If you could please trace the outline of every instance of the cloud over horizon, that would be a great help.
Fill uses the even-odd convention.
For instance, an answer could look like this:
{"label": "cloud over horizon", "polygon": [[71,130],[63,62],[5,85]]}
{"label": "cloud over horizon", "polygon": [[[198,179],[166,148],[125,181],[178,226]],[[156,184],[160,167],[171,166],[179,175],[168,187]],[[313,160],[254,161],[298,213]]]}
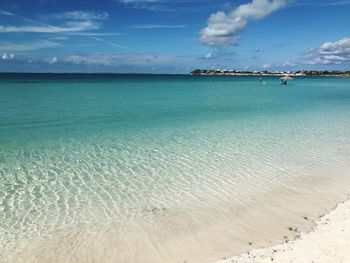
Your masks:
{"label": "cloud over horizon", "polygon": [[344,38],[340,40],[333,42],[326,42],[318,48],[313,48],[309,49],[306,53],[307,58],[306,63],[312,65],[321,64],[325,65],[336,64],[341,64],[346,62],[350,62],[350,38]]}
{"label": "cloud over horizon", "polygon": [[247,24],[251,21],[262,19],[269,15],[273,12],[287,6],[290,0],[254,0],[250,3],[241,5],[227,13],[221,11],[211,14],[208,20],[206,27],[200,31],[200,39],[203,44],[214,46],[221,46],[234,45],[238,43],[240,33],[246,28]]}
{"label": "cloud over horizon", "polygon": [[[213,58],[218,58],[219,60],[208,58],[203,56],[191,55],[177,55],[154,53],[149,52],[145,53],[138,52],[106,53],[75,53],[59,56],[54,51],[45,56],[36,57],[25,55],[18,55],[14,54],[12,59],[0,59],[0,71],[5,72],[13,72],[15,67],[17,72],[83,72],[139,73],[188,73],[193,70],[199,68],[217,68],[232,69],[232,60],[226,60],[224,57],[230,53],[212,53]],[[10,56],[7,52],[6,58]]]}

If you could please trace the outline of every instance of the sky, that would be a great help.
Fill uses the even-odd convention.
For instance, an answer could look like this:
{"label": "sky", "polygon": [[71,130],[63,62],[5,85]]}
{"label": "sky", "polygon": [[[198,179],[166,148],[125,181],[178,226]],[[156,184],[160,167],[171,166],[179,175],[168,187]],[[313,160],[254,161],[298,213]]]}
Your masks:
{"label": "sky", "polygon": [[269,70],[350,70],[350,0],[115,0],[1,0],[0,9],[0,72],[105,72],[128,73],[188,73],[197,68],[204,69]]}

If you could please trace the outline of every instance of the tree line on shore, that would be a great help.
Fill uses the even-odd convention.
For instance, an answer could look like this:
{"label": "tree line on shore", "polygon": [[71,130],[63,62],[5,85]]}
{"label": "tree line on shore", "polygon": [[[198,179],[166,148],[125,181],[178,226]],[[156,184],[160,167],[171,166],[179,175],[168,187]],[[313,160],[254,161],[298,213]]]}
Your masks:
{"label": "tree line on shore", "polygon": [[274,76],[274,75],[278,76],[288,74],[296,76],[346,76],[350,77],[350,71],[330,71],[326,70],[324,71],[310,70],[292,71],[294,72],[286,71],[252,71],[232,70],[210,69],[196,69],[189,73],[192,75],[265,75]]}

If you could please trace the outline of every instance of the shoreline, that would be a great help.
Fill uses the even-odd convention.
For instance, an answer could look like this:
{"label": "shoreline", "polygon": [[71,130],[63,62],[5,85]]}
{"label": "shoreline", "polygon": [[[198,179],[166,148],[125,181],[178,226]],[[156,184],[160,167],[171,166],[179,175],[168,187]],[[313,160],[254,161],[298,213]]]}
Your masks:
{"label": "shoreline", "polygon": [[[203,73],[199,74],[190,74],[190,76],[225,76],[230,77],[228,76],[235,77],[262,77],[282,77],[286,75],[286,73],[261,73],[263,74],[257,73],[228,73],[230,74],[222,73],[212,73],[214,74],[208,73]],[[341,74],[335,75],[329,74],[325,74],[305,75],[301,75],[293,74],[293,73],[289,75],[292,77],[299,77],[297,78],[304,77],[302,78],[327,77],[346,78],[350,78],[350,75],[346,74]]]}
{"label": "shoreline", "polygon": [[350,71],[320,71],[310,70],[288,71],[252,71],[232,70],[214,69],[210,70],[206,69],[197,69],[190,72],[190,75],[195,76],[259,76],[257,77],[270,76],[281,77],[287,75],[293,77],[343,77],[347,78],[350,77]]}
{"label": "shoreline", "polygon": [[[156,248],[167,252],[166,256],[164,253],[159,254],[154,249],[153,244],[150,248],[147,242],[141,247],[142,253],[136,253],[128,251],[128,247],[118,247],[122,250],[116,250],[109,247],[101,250],[100,243],[113,245],[124,240],[118,237],[118,229],[110,228],[114,224],[109,224],[104,226],[87,224],[77,225],[71,225],[67,228],[63,228],[56,232],[51,232],[49,236],[40,239],[36,242],[29,241],[20,251],[11,255],[6,262],[19,263],[38,262],[76,262],[85,262],[85,259],[93,259],[97,262],[114,262],[132,263],[139,262],[182,262],[249,263],[261,262],[250,258],[239,261],[230,258],[226,260],[216,261],[224,255],[228,256],[241,253],[255,247],[269,247],[282,241],[279,237],[286,235],[291,240],[295,238],[299,231],[288,231],[289,226],[296,227],[302,231],[307,232],[314,228],[314,220],[318,220],[320,215],[333,210],[335,204],[348,198],[348,194],[341,194],[337,197],[333,196],[329,200],[330,195],[320,196],[316,199],[329,204],[323,209],[312,209],[316,196],[306,196],[304,200],[306,207],[295,196],[306,191],[311,192],[300,184],[296,182],[301,188],[297,187],[298,191],[294,193],[290,192],[281,199],[280,194],[285,193],[286,189],[282,188],[277,191],[269,191],[264,194],[252,198],[253,203],[248,204],[249,210],[248,215],[237,220],[233,218],[219,222],[219,224],[205,224],[205,228],[197,229],[194,239],[181,235],[181,227],[170,235],[176,238],[164,243]],[[171,219],[174,227],[182,225],[182,221],[176,220],[183,217],[182,212],[177,219],[172,217],[173,213],[169,214],[170,210],[156,209],[155,211],[147,214],[145,224],[157,223],[158,231],[152,230],[151,240],[155,240],[168,228],[169,224],[162,224]],[[207,248],[212,240],[216,241],[218,251],[203,253],[203,248],[198,247],[199,242]],[[281,207],[275,207],[275,201],[279,203],[283,199],[289,208],[276,221],[276,216],[279,212]],[[334,190],[339,185],[326,181],[318,180],[316,189],[322,189],[327,185]],[[149,241],[149,233],[141,232],[138,240]],[[66,252],[78,240],[85,240],[74,247],[74,253]],[[239,234],[235,238],[225,239],[226,234]],[[177,254],[179,249],[183,251],[182,255]],[[265,211],[269,211],[270,215],[266,217]],[[240,207],[236,207],[236,211],[241,211]],[[261,218],[256,225],[256,218]],[[103,235],[108,231],[109,236]],[[302,218],[306,215],[308,220]],[[254,202],[260,200],[259,204]],[[254,230],[254,233],[248,232]]]}
{"label": "shoreline", "polygon": [[350,262],[350,255],[348,252],[350,249],[350,198],[339,203],[326,214],[320,216],[319,220],[314,220],[312,228],[307,232],[298,232],[297,229],[290,229],[298,233],[297,238],[293,240],[287,239],[282,243],[268,247],[257,248],[232,257],[225,258],[221,260],[215,261],[212,263],[257,263],[278,262],[282,263],[291,262],[335,262],[339,263],[344,262]]}

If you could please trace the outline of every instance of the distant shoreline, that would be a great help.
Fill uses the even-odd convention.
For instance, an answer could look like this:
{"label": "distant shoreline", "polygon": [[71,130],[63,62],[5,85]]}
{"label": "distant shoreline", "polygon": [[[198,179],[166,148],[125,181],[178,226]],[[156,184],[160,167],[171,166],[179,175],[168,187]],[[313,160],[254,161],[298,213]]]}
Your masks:
{"label": "distant shoreline", "polygon": [[131,75],[140,76],[154,76],[158,75],[165,76],[250,76],[257,77],[262,76],[279,77],[283,76],[287,74],[293,77],[339,77],[350,78],[350,71],[341,72],[327,71],[308,71],[286,72],[271,72],[263,71],[259,72],[239,71],[213,70],[195,70],[189,73],[129,73],[107,72],[0,72],[0,76],[5,75],[126,75],[133,76]]}
{"label": "distant shoreline", "polygon": [[214,70],[196,69],[190,73],[190,75],[199,76],[259,76],[275,76],[279,77],[280,76],[289,75],[295,77],[299,76],[304,77],[350,77],[350,71],[308,71],[305,70],[292,72],[288,71],[278,71],[274,72],[264,71],[249,71],[227,70],[222,70],[218,69]]}

